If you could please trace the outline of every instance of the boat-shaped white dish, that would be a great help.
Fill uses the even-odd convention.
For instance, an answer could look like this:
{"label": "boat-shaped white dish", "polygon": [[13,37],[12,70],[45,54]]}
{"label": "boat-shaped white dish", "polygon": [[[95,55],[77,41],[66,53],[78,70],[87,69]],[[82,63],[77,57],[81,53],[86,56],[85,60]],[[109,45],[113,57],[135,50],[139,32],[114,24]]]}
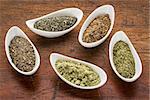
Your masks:
{"label": "boat-shaped white dish", "polygon": [[[63,81],[72,86],[80,89],[93,89],[98,88],[102,86],[106,83],[107,79],[107,76],[104,70],[97,66],[93,64],[83,61],[69,57],[56,53],[52,53],[50,56],[50,62],[52,66],[52,67],[56,73]],[[101,82],[97,85],[88,87],[84,87],[77,85],[74,84],[67,80],[62,76],[60,74],[57,70],[55,66],[55,64],[58,59],[69,60],[77,62],[88,65],[90,67],[96,72],[97,72],[100,78]]]}
{"label": "boat-shaped white dish", "polygon": [[[43,16],[41,17],[29,20],[26,21],[26,24],[30,30],[39,35],[45,37],[49,38],[53,38],[61,36],[69,32],[75,28],[80,22],[83,16],[83,14],[82,10],[81,10],[78,8],[64,8],[66,9],[59,10]],[[35,28],[34,27],[35,22],[36,22],[41,19],[51,17],[55,17],[58,16],[72,16],[77,18],[77,20],[75,24],[71,27],[70,28],[63,31],[53,32],[40,30]]]}
{"label": "boat-shaped white dish", "polygon": [[[39,67],[40,63],[40,57],[38,52],[35,46],[34,45],[27,36],[19,27],[15,26],[14,26],[10,28],[7,33],[5,39],[5,49],[6,55],[8,59],[9,62],[14,69],[18,72],[24,75],[31,75],[35,73]],[[28,40],[32,46],[34,50],[36,60],[35,61],[35,65],[32,71],[26,72],[19,70],[12,61],[9,51],[9,46],[11,42],[11,41],[15,36],[19,36],[24,38]]]}
{"label": "boat-shaped white dish", "polygon": [[[85,47],[90,48],[95,47],[99,45],[105,41],[111,32],[113,27],[115,18],[115,14],[114,7],[111,5],[104,5],[102,6],[101,6],[94,10],[88,17],[83,24],[80,30],[78,38],[80,44]],[[91,22],[96,18],[101,15],[105,15],[103,14],[108,14],[111,21],[111,24],[109,29],[106,35],[101,39],[95,42],[89,43],[84,42],[82,38],[83,38],[83,34]]]}
{"label": "boat-shaped white dish", "polygon": [[[109,58],[111,66],[113,70],[119,78],[123,80],[124,81],[128,82],[132,82],[138,79],[140,76],[142,72],[142,64],[140,58],[133,45],[127,36],[123,31],[119,31],[115,33],[111,39],[109,46]],[[131,78],[126,78],[120,75],[116,69],[116,68],[113,61],[113,48],[115,44],[119,41],[121,40],[128,44],[134,58],[135,64],[135,75]]]}

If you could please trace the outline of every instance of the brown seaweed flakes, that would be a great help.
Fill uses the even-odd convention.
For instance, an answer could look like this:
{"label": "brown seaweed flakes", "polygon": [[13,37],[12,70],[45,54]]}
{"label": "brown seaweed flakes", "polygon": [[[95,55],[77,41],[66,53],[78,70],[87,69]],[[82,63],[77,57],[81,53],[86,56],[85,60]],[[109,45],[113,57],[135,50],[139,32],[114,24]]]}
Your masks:
{"label": "brown seaweed flakes", "polygon": [[27,39],[24,38],[19,36],[17,36],[13,38],[9,46],[9,52],[12,59],[12,61],[16,66],[16,67],[22,71],[27,72],[31,71],[32,70],[33,70],[35,63],[35,55],[34,50],[32,46]]}

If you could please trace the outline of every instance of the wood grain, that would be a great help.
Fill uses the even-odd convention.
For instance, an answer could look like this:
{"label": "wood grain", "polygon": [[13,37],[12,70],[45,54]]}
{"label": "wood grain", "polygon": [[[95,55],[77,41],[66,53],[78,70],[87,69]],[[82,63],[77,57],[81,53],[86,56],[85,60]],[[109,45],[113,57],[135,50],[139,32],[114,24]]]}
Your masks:
{"label": "wood grain", "polygon": [[[150,39],[149,6],[149,0],[0,0],[0,100],[35,100],[69,100],[73,99],[78,100],[96,100],[100,99],[117,100],[121,99],[122,100],[128,99],[135,100],[135,99],[142,100],[149,100],[150,77],[149,79],[150,73],[149,74],[150,68]],[[106,84],[101,88],[93,90],[82,90],[76,89],[68,85],[58,78],[52,68],[49,62],[49,55],[53,52],[57,52],[66,55],[84,60],[90,62],[99,66],[105,70],[108,76],[108,80]],[[32,76],[25,76],[21,75],[14,70],[9,63],[6,57],[4,46],[5,35],[9,28],[14,25],[19,26],[28,36],[36,46],[40,54],[41,58],[41,62],[40,67],[36,74]],[[134,45],[142,61],[143,67],[143,71],[141,77],[136,81],[132,83],[128,83],[124,82],[117,77],[111,68],[109,61],[108,54],[108,46],[111,38],[114,33],[119,30],[124,30]],[[37,35],[30,31],[25,24],[26,20],[38,17],[63,8],[67,8],[68,7],[77,7],[83,10],[84,14],[83,18],[79,25],[72,31],[70,33],[58,38],[52,39],[44,38]],[[89,14],[95,9],[104,4],[112,4],[115,8],[116,13],[115,20],[115,24],[112,32],[108,39],[102,44],[95,48],[91,49],[87,49],[81,46],[78,41],[77,37],[80,29],[83,23]]]}

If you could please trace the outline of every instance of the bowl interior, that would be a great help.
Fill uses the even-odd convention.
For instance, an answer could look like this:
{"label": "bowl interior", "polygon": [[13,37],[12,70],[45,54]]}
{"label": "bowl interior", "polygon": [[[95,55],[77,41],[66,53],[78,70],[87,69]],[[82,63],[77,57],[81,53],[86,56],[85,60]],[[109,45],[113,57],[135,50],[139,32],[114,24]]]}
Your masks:
{"label": "bowl interior", "polygon": [[42,16],[41,17],[30,20],[27,21],[27,25],[31,27],[32,28],[34,28],[34,23],[39,20],[45,18],[51,17],[62,16],[72,16],[77,18],[77,21],[72,27],[79,23],[82,18],[83,14],[83,13],[80,9],[76,8],[68,8],[60,10],[59,10],[46,15]]}

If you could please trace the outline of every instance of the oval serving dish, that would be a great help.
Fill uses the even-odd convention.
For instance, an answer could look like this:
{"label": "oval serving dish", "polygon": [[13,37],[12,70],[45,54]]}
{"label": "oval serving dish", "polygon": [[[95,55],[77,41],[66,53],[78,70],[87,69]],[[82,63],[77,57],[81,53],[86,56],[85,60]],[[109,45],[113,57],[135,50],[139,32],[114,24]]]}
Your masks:
{"label": "oval serving dish", "polygon": [[[24,75],[31,75],[35,73],[39,67],[40,63],[40,57],[38,52],[35,46],[34,45],[27,36],[19,27],[15,26],[14,26],[10,28],[7,33],[5,39],[5,49],[6,55],[8,59],[9,62],[14,69],[18,72]],[[32,71],[26,72],[19,70],[12,61],[11,57],[9,53],[9,46],[11,41],[15,36],[19,36],[24,38],[27,39],[32,46],[34,50],[36,60],[35,58],[35,65]]]}
{"label": "oval serving dish", "polygon": [[[52,66],[52,67],[56,73],[63,81],[72,86],[80,89],[93,89],[98,88],[102,86],[106,83],[107,79],[107,75],[104,70],[97,66],[93,64],[83,61],[69,57],[56,53],[52,53],[50,56],[50,62]],[[92,86],[87,86],[83,87],[78,85],[76,85],[67,80],[62,76],[60,74],[57,70],[55,66],[55,64],[58,59],[69,60],[77,62],[88,65],[90,67],[99,75],[101,81],[98,85]]]}
{"label": "oval serving dish", "polygon": [[[83,14],[82,10],[81,10],[78,8],[68,8],[60,10],[59,10],[43,16],[41,17],[29,20],[26,21],[26,25],[28,26],[30,30],[39,35],[45,37],[49,38],[53,38],[61,36],[69,32],[75,28],[80,22],[83,16]],[[40,30],[35,28],[34,27],[35,22],[36,22],[41,19],[51,17],[55,17],[58,16],[70,16],[75,17],[77,18],[77,22],[71,27],[70,28],[63,31],[53,32]]]}
{"label": "oval serving dish", "polygon": [[[111,65],[111,66],[113,70],[119,78],[123,80],[124,81],[128,82],[132,82],[138,79],[140,76],[142,72],[142,64],[140,58],[133,45],[127,36],[123,31],[119,31],[115,33],[111,39],[109,46],[109,58]],[[116,69],[116,68],[113,61],[113,48],[115,44],[119,41],[121,40],[128,44],[129,47],[133,56],[135,63],[135,75],[131,78],[126,78],[120,75]]]}
{"label": "oval serving dish", "polygon": [[[78,38],[80,44],[85,47],[88,48],[96,47],[97,46],[104,42],[107,38],[112,30],[114,23],[115,18],[115,14],[114,7],[111,5],[105,5],[101,6],[94,10],[88,17],[85,21],[80,30]],[[83,39],[83,34],[91,22],[96,18],[101,15],[105,15],[103,14],[108,14],[111,21],[111,24],[109,29],[106,35],[101,39],[95,42],[89,43],[83,42],[82,37]]]}

